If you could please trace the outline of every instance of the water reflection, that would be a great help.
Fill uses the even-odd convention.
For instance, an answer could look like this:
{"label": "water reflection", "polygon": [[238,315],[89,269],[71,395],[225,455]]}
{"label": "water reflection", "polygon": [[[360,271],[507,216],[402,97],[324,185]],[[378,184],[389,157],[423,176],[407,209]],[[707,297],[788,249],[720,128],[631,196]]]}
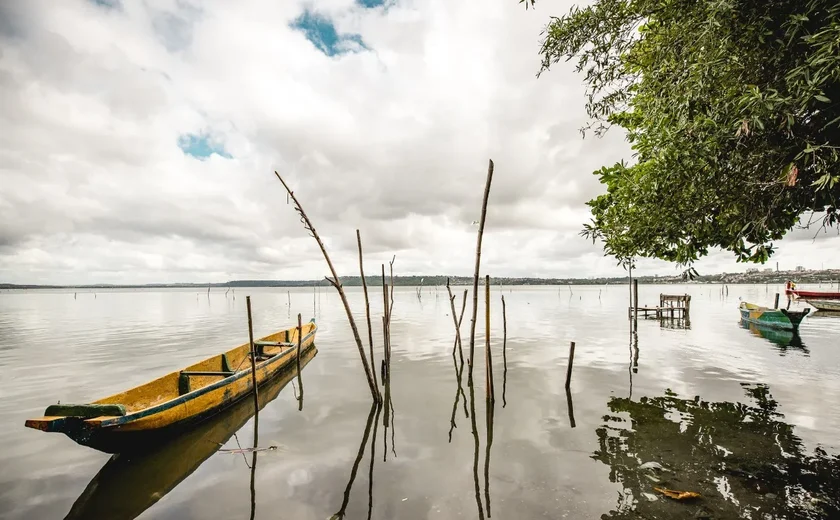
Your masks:
{"label": "water reflection", "polygon": [[[229,409],[172,440],[152,450],[139,453],[113,455],[91,481],[75,502],[65,519],[134,519],[172,490],[222,447],[254,414],[253,401],[249,398],[241,401]],[[295,369],[285,371],[259,390],[259,404],[261,408],[276,398],[284,387],[298,374]],[[257,454],[254,450],[251,465],[251,516],[253,519],[255,502],[254,481]],[[302,355],[301,365],[302,369],[315,355],[316,348]],[[255,443],[258,429],[255,424]]]}
{"label": "water reflection", "polygon": [[[378,418],[381,406],[374,402],[371,406],[362,438],[354,463],[351,469],[350,476],[344,492],[342,504],[338,512],[331,516],[329,520],[339,520],[344,518],[349,501],[351,492],[361,460],[362,460],[370,435],[372,426],[378,426]],[[374,427],[374,433],[371,445],[372,452],[369,479],[369,519],[372,509],[372,489],[374,460],[374,445],[376,441],[376,427]],[[385,407],[387,412],[387,405]]]}
{"label": "water reflection", "polygon": [[774,345],[779,351],[781,355],[787,354],[788,350],[794,351],[798,351],[808,356],[809,351],[802,341],[798,331],[789,331],[765,327],[742,320],[739,322],[741,327],[748,330],[755,336],[765,339]]}
{"label": "water reflection", "polygon": [[[596,430],[599,446],[592,458],[610,466],[610,480],[625,486],[616,508],[601,518],[840,518],[840,457],[829,455],[819,447],[809,455],[789,424],[785,423],[766,385],[742,385],[751,403],[707,402],[697,398],[685,400],[666,390],[665,396],[637,400],[613,397],[607,403],[612,414],[604,417],[606,424]],[[685,502],[668,499],[654,491],[654,487],[701,493],[701,499]]]}
{"label": "water reflection", "polygon": [[464,393],[462,379],[464,364],[462,363],[459,365],[453,351],[453,360],[457,384],[450,422],[449,437],[449,443],[452,443],[452,435],[454,430],[457,426],[455,419],[459,402],[463,395],[463,406],[465,417],[469,419],[469,413],[467,409],[467,399]]}

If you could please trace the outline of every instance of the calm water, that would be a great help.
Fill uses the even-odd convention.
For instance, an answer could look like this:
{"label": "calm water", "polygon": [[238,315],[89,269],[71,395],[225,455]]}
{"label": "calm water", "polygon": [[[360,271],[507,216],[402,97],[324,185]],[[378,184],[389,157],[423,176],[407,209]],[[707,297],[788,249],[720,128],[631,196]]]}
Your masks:
{"label": "calm water", "polygon": [[[827,518],[840,513],[840,318],[814,316],[803,322],[800,338],[745,329],[738,323],[737,298],[770,305],[778,287],[730,286],[726,296],[719,286],[641,286],[640,303],[657,304],[659,292],[692,294],[690,330],[641,320],[637,339],[631,338],[626,314],[628,287],[504,287],[507,310],[506,378],[501,353],[502,329],[500,291],[494,287],[491,305],[496,404],[490,411],[485,407],[483,362],[476,363],[474,400],[464,378],[460,391],[452,356],[454,329],[445,290],[425,289],[419,302],[413,288],[398,288],[392,324],[392,416],[372,409],[358,354],[337,295],[325,288],[313,297],[312,290],[239,289],[232,295],[173,290],[108,292],[3,292],[0,301],[0,517],[14,519],[89,518],[269,518],[324,519],[343,514],[348,518]],[[260,445],[279,448],[259,453],[254,472],[251,457],[215,450],[250,446],[254,429],[249,409],[241,406],[179,442],[145,458],[120,459],[77,445],[67,437],[23,428],[24,420],[56,402],[86,402],[131,387],[248,340],[244,295],[252,295],[257,336],[291,325],[299,313],[319,320],[318,353],[303,371],[305,406],[300,412],[291,385],[275,384],[259,417]],[[654,487],[699,492],[703,497],[687,503],[664,498]],[[569,341],[577,342],[571,395],[563,391]],[[381,292],[373,291],[376,356],[381,359]],[[350,288],[353,309],[363,312],[361,291]],[[483,361],[483,334],[478,334],[476,358]],[[469,308],[461,331],[469,337]],[[477,329],[483,331],[482,304]]]}

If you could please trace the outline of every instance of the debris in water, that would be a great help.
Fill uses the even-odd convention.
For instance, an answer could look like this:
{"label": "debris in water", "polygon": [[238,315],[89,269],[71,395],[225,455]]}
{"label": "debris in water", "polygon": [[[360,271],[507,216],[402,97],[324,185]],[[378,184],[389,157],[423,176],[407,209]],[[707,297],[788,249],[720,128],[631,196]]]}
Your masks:
{"label": "debris in water", "polygon": [[687,500],[692,499],[699,498],[702,496],[698,493],[687,491],[681,491],[673,490],[662,488],[654,487],[653,489],[658,492],[663,494],[668,497],[677,500]]}

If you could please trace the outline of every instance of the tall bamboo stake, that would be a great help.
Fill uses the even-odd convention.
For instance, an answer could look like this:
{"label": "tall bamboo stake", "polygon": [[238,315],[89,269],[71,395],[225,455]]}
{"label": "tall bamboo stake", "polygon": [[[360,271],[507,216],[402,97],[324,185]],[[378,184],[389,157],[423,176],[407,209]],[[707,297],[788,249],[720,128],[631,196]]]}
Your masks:
{"label": "tall bamboo stake", "polygon": [[326,278],[329,283],[338,291],[354,336],[372,397],[377,402],[381,402],[381,396],[372,374],[354,318],[340,280],[323,243],[316,231],[310,220],[292,191],[279,174],[275,171],[274,173],[281,182],[294,203],[296,211],[300,215],[306,229],[316,241],[320,248],[331,272],[332,278]]}
{"label": "tall bamboo stake", "polygon": [[485,354],[486,376],[486,398],[490,401],[494,401],[494,382],[491,351],[490,340],[490,277],[486,274],[485,283],[485,307],[486,311],[485,316]]}
{"label": "tall bamboo stake", "polygon": [[360,230],[356,230],[359,255],[359,264],[364,294],[366,318],[368,334],[370,362],[372,368],[374,383],[378,387],[378,382],[376,377],[374,351],[370,313],[370,308],[368,291],[364,272],[363,261],[363,256],[362,245],[360,235]]}
{"label": "tall bamboo stake", "polygon": [[479,223],[479,228],[477,238],[476,254],[473,287],[473,306],[471,323],[470,344],[470,351],[469,358],[470,364],[468,381],[471,382],[473,378],[475,338],[475,333],[477,318],[478,294],[478,290],[480,267],[481,247],[486,217],[487,206],[494,168],[494,164],[491,159],[488,166],[488,170],[483,198],[481,215]]}
{"label": "tall bamboo stake", "polygon": [[[258,401],[258,388],[256,372],[256,355],[254,342],[251,305],[250,295],[246,297],[246,304],[248,320],[249,343],[250,347],[250,353],[251,371],[253,391],[253,397],[255,409],[255,421],[256,423],[259,408]],[[256,436],[256,429],[255,432],[255,446],[257,441]]]}
{"label": "tall bamboo stake", "polygon": [[297,339],[297,348],[296,357],[297,375],[299,391],[299,395],[298,399],[299,403],[299,411],[302,411],[303,405],[304,390],[302,381],[301,362],[302,331],[302,324],[301,315],[299,312],[298,316]]}

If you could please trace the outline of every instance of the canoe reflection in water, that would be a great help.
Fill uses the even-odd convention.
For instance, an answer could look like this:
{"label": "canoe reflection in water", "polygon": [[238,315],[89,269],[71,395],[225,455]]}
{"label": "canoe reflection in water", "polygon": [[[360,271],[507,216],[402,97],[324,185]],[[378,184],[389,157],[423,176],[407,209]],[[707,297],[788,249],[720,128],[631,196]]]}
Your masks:
{"label": "canoe reflection in water", "polygon": [[802,341],[798,331],[783,330],[765,327],[741,320],[739,323],[741,327],[748,330],[755,336],[765,339],[774,345],[779,350],[781,355],[787,354],[788,350],[794,351],[798,351],[804,354],[809,354],[809,350]]}
{"label": "canoe reflection in water", "polygon": [[[603,515],[603,519],[670,518],[840,518],[840,457],[819,447],[809,454],[797,436],[792,425],[785,423],[767,386],[742,384],[752,404],[701,401],[699,397],[685,401],[667,390],[664,396],[633,401],[625,398],[611,398],[607,405],[613,414],[605,416],[606,424],[596,429],[599,447],[592,457],[610,467],[610,481],[622,484],[624,488],[615,510]],[[672,500],[655,491],[654,487],[699,493],[702,498],[686,501]]]}
{"label": "canoe reflection in water", "polygon": [[[253,400],[249,398],[241,401],[230,408],[164,444],[143,452],[119,454],[112,456],[91,481],[72,507],[65,519],[134,519],[158,501],[192,473],[205,461],[222,448],[225,443],[254,416]],[[292,365],[258,390],[260,409],[278,396],[280,391],[297,376],[296,366]],[[316,348],[301,354],[301,369],[317,354]]]}

